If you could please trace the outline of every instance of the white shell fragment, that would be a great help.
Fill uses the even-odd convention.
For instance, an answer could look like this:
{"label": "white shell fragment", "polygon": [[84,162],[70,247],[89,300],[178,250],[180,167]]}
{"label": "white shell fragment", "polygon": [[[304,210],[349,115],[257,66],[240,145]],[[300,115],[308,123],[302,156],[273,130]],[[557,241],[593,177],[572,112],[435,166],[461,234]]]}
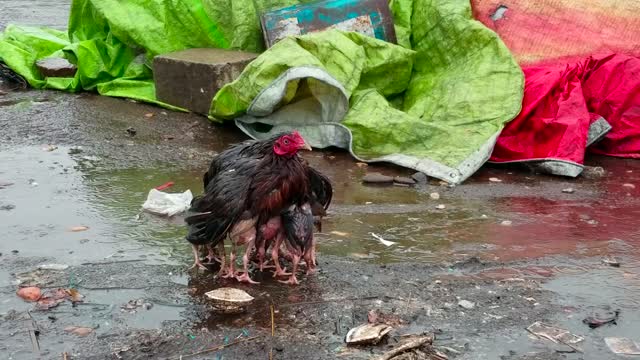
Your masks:
{"label": "white shell fragment", "polygon": [[226,313],[238,313],[246,311],[246,307],[255,299],[245,291],[239,289],[224,287],[226,288],[220,288],[204,293],[207,297],[213,300],[213,306],[215,310]]}
{"label": "white shell fragment", "polygon": [[345,340],[347,344],[353,345],[372,344],[376,344],[387,334],[393,329],[389,326],[384,324],[372,325],[374,324],[365,324],[351,329],[347,334]]}

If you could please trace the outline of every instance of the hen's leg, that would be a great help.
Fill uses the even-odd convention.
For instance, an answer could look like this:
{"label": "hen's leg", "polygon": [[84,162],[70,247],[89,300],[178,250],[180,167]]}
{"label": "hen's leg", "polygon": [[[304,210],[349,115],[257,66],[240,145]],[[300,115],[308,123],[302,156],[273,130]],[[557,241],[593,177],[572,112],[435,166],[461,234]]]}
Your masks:
{"label": "hen's leg", "polygon": [[217,257],[212,244],[207,244],[207,247],[208,253],[206,257],[208,264],[213,264],[214,261],[220,263],[221,263],[221,259],[218,257]]}
{"label": "hen's leg", "polygon": [[297,254],[292,254],[293,258],[293,269],[290,277],[289,280],[283,281],[279,280],[280,282],[292,285],[298,285],[299,283],[296,277],[297,268],[300,260],[300,256]]}
{"label": "hen's leg", "polygon": [[225,278],[232,278],[236,276],[235,267],[236,252],[237,250],[236,244],[233,238],[231,240],[231,251],[229,257],[229,265],[226,274],[225,274],[220,277]]}
{"label": "hen's leg", "polygon": [[246,241],[246,248],[245,252],[243,256],[243,271],[242,275],[236,275],[236,279],[241,282],[245,282],[253,284],[257,284],[259,283],[254,281],[250,278],[248,266],[249,262],[249,257],[253,249],[255,241],[255,231],[251,232],[253,233],[246,234],[244,238]]}
{"label": "hen's leg", "polygon": [[209,270],[202,263],[199,256],[199,245],[192,244],[192,246],[194,257],[194,264],[188,269],[190,270],[196,267],[196,266],[200,269],[205,270]]}
{"label": "hen's leg", "polygon": [[310,274],[315,273],[315,266],[313,263],[313,252],[311,247],[309,250],[308,248],[304,254],[304,259],[306,266],[306,275]]}

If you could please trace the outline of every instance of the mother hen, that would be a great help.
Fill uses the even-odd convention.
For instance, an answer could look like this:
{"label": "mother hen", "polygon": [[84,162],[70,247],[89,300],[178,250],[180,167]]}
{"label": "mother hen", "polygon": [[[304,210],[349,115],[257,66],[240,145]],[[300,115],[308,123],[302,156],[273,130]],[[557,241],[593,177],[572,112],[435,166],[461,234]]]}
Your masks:
{"label": "mother hen", "polygon": [[[204,176],[205,192],[193,200],[190,211],[192,214],[185,219],[190,228],[186,239],[193,245],[195,262],[194,266],[204,267],[199,258],[199,245],[222,245],[222,275],[226,277],[236,277],[238,281],[253,282],[248,274],[249,256],[255,245],[257,235],[260,242],[260,235],[256,232],[271,219],[280,216],[280,212],[293,204],[301,205],[309,201],[320,204],[319,208],[326,209],[331,199],[332,189],[328,179],[312,168],[297,154],[300,149],[312,150],[298,132],[294,131],[260,141],[251,140],[231,147],[216,156]],[[243,260],[244,272],[240,275],[234,272],[236,245],[247,245]],[[225,271],[223,243],[228,234],[231,239],[232,249],[229,268]],[[264,244],[258,244],[258,249],[264,254]]]}

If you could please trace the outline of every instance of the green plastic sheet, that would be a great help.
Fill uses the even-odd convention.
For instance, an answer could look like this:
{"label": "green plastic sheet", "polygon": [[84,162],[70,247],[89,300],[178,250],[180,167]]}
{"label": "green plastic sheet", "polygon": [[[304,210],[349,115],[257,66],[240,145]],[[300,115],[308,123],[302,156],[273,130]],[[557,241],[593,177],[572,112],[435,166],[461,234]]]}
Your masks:
{"label": "green plastic sheet", "polygon": [[[240,127],[253,137],[267,136],[270,132],[289,127],[299,128],[317,146],[339,146],[349,150],[355,157],[364,161],[390,161],[454,183],[461,182],[486,161],[501,127],[519,113],[523,90],[523,74],[497,35],[472,18],[469,0],[392,0],[390,4],[396,26],[398,46],[353,33],[346,33],[335,30],[282,40],[251,63],[239,79],[223,88],[212,102],[210,117],[216,121],[235,120]],[[156,100],[150,63],[155,55],[195,47],[231,48],[257,52],[264,51],[258,15],[267,7],[286,6],[310,1],[289,0],[261,1],[241,0],[73,0],[67,33],[49,29],[9,25],[0,36],[0,59],[36,88],[76,91],[87,90],[109,96],[126,97],[170,107]],[[74,78],[43,78],[35,68],[38,59],[61,56],[78,65],[78,71]]]}

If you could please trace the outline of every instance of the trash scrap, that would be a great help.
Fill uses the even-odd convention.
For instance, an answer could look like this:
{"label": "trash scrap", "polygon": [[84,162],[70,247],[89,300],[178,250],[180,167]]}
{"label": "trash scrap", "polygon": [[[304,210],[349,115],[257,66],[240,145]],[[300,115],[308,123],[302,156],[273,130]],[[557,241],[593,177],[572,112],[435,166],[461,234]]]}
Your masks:
{"label": "trash scrap", "polygon": [[37,266],[37,269],[42,270],[52,270],[61,271],[66,269],[70,266],[69,265],[63,264],[43,264]]}
{"label": "trash scrap", "polygon": [[584,338],[573,334],[566,330],[542,323],[543,322],[538,321],[529,326],[526,330],[535,335],[541,338],[547,339],[555,343],[566,345],[578,352],[583,352],[574,345],[584,340]]}
{"label": "trash scrap", "polygon": [[620,264],[616,258],[611,256],[608,256],[602,260],[603,263],[612,267],[620,267]]}
{"label": "trash scrap", "polygon": [[245,312],[247,310],[247,306],[253,302],[254,298],[246,292],[242,290],[233,288],[226,287],[224,288],[219,288],[205,293],[205,296],[213,300],[213,306],[214,310],[223,313],[232,314]]}
{"label": "trash scrap", "polygon": [[183,193],[166,193],[155,189],[151,189],[146,200],[142,206],[145,211],[159,215],[164,215],[170,217],[187,210],[190,206],[193,196],[190,190],[188,190]]}
{"label": "trash scrap", "polygon": [[90,228],[87,226],[74,226],[76,227],[71,227],[69,230],[72,232],[80,232],[88,230]]}
{"label": "trash scrap", "polygon": [[604,339],[606,344],[613,353],[620,355],[640,355],[640,346],[636,342],[632,340],[627,338],[622,338],[608,337]]}
{"label": "trash scrap", "polygon": [[85,327],[70,326],[65,328],[64,327],[64,331],[81,337],[84,337],[92,333],[94,330],[93,328]]}
{"label": "trash scrap", "polygon": [[134,313],[136,312],[138,308],[142,308],[146,310],[150,310],[153,306],[153,304],[144,300],[145,299],[139,299],[135,300],[130,300],[125,304],[121,306],[121,311],[125,312]]}
{"label": "trash scrap", "polygon": [[345,342],[350,345],[374,345],[380,342],[383,337],[389,333],[393,328],[385,324],[365,324],[354,328],[350,329],[345,338]]}
{"label": "trash scrap", "polygon": [[41,298],[42,294],[40,288],[36,287],[24,287],[26,288],[22,288],[17,291],[17,295],[23,299],[24,300],[30,302],[34,302]]}
{"label": "trash scrap", "polygon": [[373,309],[368,312],[367,317],[368,323],[373,325],[380,324],[384,324],[393,327],[398,327],[396,326],[407,324],[407,322],[397,315],[385,313],[377,309]]}
{"label": "trash scrap", "polygon": [[159,186],[155,187],[156,190],[161,191],[171,187],[175,184],[174,183],[173,181],[170,181],[166,183]]}
{"label": "trash scrap", "polygon": [[369,234],[378,240],[384,245],[387,246],[391,246],[395,244],[397,243],[395,242],[394,242],[386,240],[379,235],[376,234],[372,232],[369,232]]}
{"label": "trash scrap", "polygon": [[26,287],[18,290],[17,295],[27,302],[36,302],[35,309],[38,310],[47,310],[57,306],[66,300],[70,301],[73,303],[82,302],[84,297],[75,289],[66,289],[60,288],[48,290],[44,292],[38,287]]}
{"label": "trash scrap", "polygon": [[598,312],[584,319],[583,318],[583,323],[588,325],[589,327],[593,329],[597,328],[606,324],[610,324],[617,325],[617,321],[619,317],[620,310],[611,311],[607,310],[602,312]]}

